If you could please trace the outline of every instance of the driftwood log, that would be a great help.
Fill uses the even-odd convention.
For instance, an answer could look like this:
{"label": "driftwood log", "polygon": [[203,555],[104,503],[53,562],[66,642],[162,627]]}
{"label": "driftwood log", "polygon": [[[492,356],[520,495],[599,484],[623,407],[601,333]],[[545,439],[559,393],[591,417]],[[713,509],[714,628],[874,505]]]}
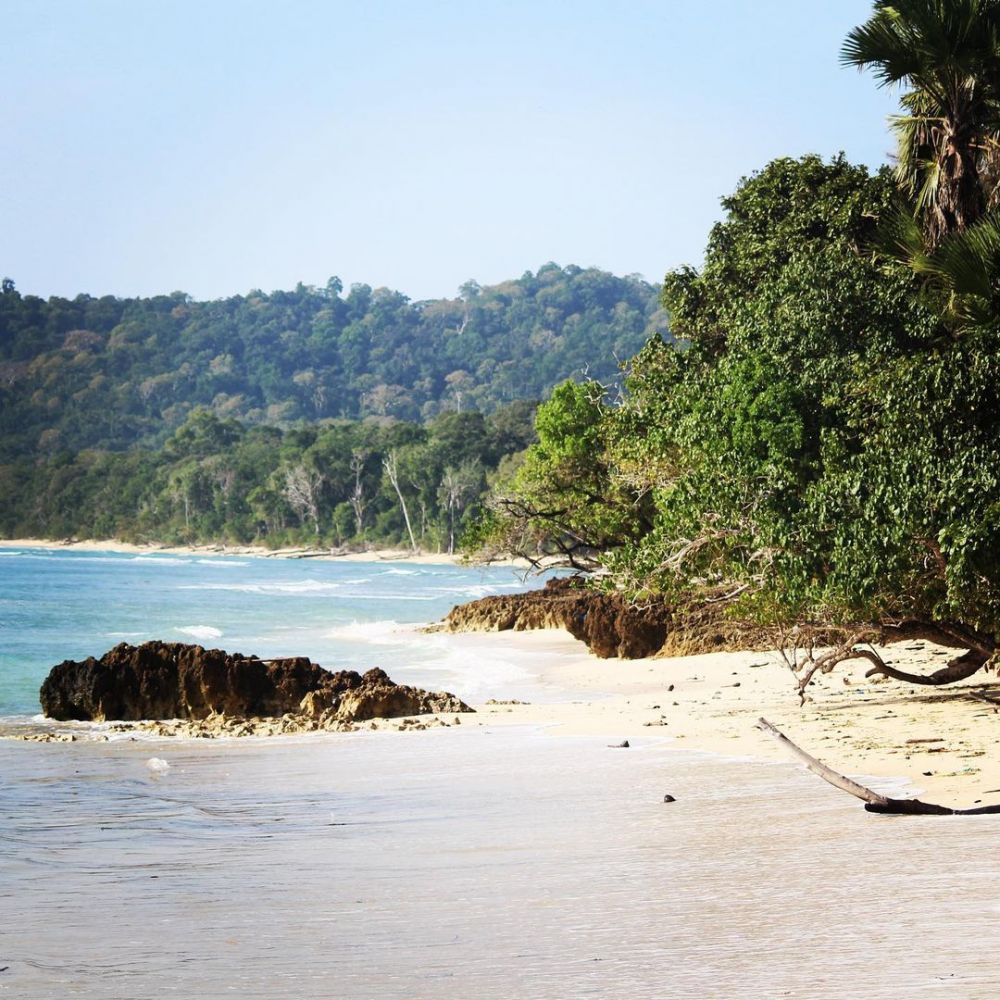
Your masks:
{"label": "driftwood log", "polygon": [[793,755],[803,762],[808,769],[832,785],[863,801],[867,811],[879,813],[915,815],[961,815],[1000,814],[1000,804],[968,809],[955,809],[914,799],[893,799],[876,792],[831,769],[799,747],[764,718],[759,718],[757,728],[775,738]]}

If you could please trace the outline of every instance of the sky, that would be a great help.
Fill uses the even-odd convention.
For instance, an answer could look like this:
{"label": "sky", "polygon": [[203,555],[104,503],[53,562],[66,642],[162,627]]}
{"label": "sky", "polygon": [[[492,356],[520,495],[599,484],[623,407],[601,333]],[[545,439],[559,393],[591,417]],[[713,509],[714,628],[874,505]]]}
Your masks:
{"label": "sky", "polygon": [[181,290],[201,299],[326,282],[330,276],[399,290],[414,300],[455,295],[463,282],[496,283],[553,261],[660,279],[667,269],[700,262],[708,232],[722,214],[719,199],[774,157],[845,152],[850,160],[875,167],[887,161],[892,144],[885,124],[897,98],[838,60],[844,35],[871,14],[871,0],[657,0],[509,0],[505,2],[282,0],[0,0],[4,39],[0,84],[5,99],[0,128],[0,270],[27,294],[147,295]]}

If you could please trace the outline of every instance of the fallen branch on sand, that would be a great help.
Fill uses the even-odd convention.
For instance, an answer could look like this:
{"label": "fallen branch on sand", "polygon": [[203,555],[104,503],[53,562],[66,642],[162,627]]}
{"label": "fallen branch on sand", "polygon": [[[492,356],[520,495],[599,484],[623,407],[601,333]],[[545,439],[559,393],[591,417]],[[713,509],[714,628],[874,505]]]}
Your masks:
{"label": "fallen branch on sand", "polygon": [[757,728],[777,739],[787,750],[806,764],[807,768],[832,785],[865,802],[865,809],[869,812],[917,815],[966,815],[1000,813],[1000,804],[968,809],[954,809],[913,799],[895,799],[884,796],[831,769],[799,747],[764,718],[759,718]]}

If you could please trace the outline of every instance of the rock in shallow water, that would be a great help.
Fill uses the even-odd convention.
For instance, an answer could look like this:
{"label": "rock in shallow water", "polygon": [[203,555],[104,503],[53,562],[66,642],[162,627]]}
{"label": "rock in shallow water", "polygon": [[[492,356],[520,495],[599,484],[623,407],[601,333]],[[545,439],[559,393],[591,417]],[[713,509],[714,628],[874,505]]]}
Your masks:
{"label": "rock in shallow water", "polygon": [[354,671],[329,672],[305,657],[266,660],[188,644],[153,641],[137,646],[121,643],[98,659],[64,662],[52,668],[40,690],[43,713],[52,719],[80,721],[233,718],[276,718],[291,714],[302,718],[302,728],[329,728],[338,723],[439,712],[467,712],[472,710],[452,694],[431,692],[395,683],[379,668],[362,675]]}

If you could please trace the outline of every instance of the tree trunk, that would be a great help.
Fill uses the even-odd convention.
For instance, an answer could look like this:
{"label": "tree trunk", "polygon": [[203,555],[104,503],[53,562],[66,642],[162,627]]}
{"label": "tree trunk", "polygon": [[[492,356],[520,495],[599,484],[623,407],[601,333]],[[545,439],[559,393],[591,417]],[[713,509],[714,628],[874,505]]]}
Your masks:
{"label": "tree trunk", "polygon": [[389,452],[383,459],[383,467],[397,495],[401,507],[412,550],[415,553],[419,551],[414,535],[406,503],[399,485],[397,455],[393,452]]}

